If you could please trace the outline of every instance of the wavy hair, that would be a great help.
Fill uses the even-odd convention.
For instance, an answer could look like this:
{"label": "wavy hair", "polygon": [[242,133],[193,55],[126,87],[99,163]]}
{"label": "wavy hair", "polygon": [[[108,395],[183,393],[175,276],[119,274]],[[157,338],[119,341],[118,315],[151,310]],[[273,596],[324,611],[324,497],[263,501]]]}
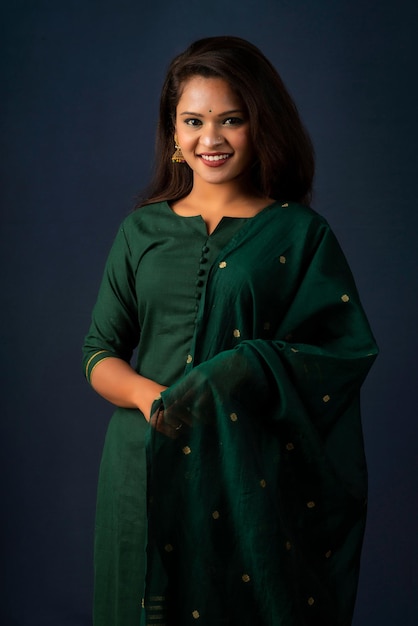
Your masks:
{"label": "wavy hair", "polygon": [[162,90],[156,142],[156,164],[154,176],[146,192],[146,199],[137,206],[165,200],[172,201],[181,199],[190,193],[193,185],[193,172],[187,164],[172,163],[171,157],[174,150],[174,140],[176,109],[185,83],[193,76],[214,77],[224,79],[241,99],[248,115],[251,136],[256,156],[255,162],[251,170],[254,191],[261,196],[284,201],[289,200],[310,204],[315,164],[313,144],[301,120],[294,102],[275,68],[256,46],[241,38],[229,36],[219,36],[197,40],[171,62]]}

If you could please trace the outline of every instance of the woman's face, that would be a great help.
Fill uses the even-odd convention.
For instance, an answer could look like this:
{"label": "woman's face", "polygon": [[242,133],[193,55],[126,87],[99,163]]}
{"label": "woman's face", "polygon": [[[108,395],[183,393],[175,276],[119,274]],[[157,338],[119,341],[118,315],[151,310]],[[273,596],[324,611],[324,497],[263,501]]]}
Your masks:
{"label": "woman's face", "polygon": [[200,76],[194,76],[185,83],[176,111],[176,136],[186,161],[194,173],[195,181],[197,176],[204,182],[216,184],[228,183],[238,179],[249,169],[254,157],[254,152],[250,136],[249,120],[242,102],[226,81],[220,78],[207,78]]}

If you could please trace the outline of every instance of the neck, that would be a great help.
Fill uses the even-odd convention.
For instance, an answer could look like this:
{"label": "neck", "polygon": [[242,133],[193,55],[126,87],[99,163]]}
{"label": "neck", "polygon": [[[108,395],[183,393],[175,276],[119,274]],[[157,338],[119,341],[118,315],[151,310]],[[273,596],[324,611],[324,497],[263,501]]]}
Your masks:
{"label": "neck", "polygon": [[210,184],[200,180],[196,177],[194,181],[193,188],[188,196],[188,200],[194,203],[198,206],[206,207],[210,207],[211,211],[218,211],[224,213],[227,207],[231,207],[237,204],[241,205],[252,200],[258,196],[242,181],[233,181],[222,184]]}

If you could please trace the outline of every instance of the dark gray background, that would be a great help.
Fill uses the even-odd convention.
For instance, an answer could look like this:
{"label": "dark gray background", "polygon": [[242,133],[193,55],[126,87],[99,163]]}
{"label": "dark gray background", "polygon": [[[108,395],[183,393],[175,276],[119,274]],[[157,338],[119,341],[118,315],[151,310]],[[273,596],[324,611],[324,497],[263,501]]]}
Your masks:
{"label": "dark gray background", "polygon": [[417,600],[417,362],[417,127],[417,1],[214,0],[210,2],[155,0],[146,4],[132,0],[3,0],[1,7],[2,125],[1,239],[2,391],[1,396],[2,570],[0,617],[4,626],[86,626],[91,623],[92,549],[96,481],[102,443],[112,408],[89,389],[81,374],[80,351],[107,251],[120,221],[133,205],[135,195],[147,182],[153,159],[153,142],[159,91],[169,59],[197,37],[228,33],[251,39],[274,62],[296,100],[315,143],[318,162],[314,207],[330,221],[346,252],[382,352],[365,385],[363,397],[364,426],[370,473],[370,506],[354,626],[412,626],[418,623]]}

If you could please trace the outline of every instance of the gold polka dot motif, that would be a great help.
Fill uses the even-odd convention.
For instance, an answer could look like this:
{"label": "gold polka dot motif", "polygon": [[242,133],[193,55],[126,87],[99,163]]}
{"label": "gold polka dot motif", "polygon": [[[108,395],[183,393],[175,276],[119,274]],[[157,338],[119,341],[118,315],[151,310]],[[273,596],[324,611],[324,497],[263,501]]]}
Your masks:
{"label": "gold polka dot motif", "polygon": [[329,559],[331,557],[332,553],[331,549],[330,551],[329,549],[325,554],[325,558]]}
{"label": "gold polka dot motif", "polygon": [[224,269],[227,265],[227,262],[225,261],[223,261],[219,263],[219,267],[220,269]]}
{"label": "gold polka dot motif", "polygon": [[186,455],[189,455],[191,452],[191,448],[188,446],[186,446],[182,448],[182,452]]}
{"label": "gold polka dot motif", "polygon": [[313,597],[309,597],[307,601],[309,606],[314,606],[312,605],[316,602],[315,601]]}
{"label": "gold polka dot motif", "polygon": [[186,363],[189,364],[193,361],[193,359],[192,355],[189,354],[186,359]]}
{"label": "gold polka dot motif", "polygon": [[348,295],[346,294],[345,294],[341,296],[341,300],[345,303],[347,303],[350,299]]}
{"label": "gold polka dot motif", "polygon": [[233,334],[233,335],[235,338],[239,338],[241,335],[240,330],[238,329],[234,329]]}
{"label": "gold polka dot motif", "polygon": [[198,619],[200,616],[200,614],[198,610],[194,610],[192,613],[192,617],[195,619]]}
{"label": "gold polka dot motif", "polygon": [[265,488],[267,483],[266,483],[265,479],[261,479],[263,480],[260,480],[260,486],[263,488]]}
{"label": "gold polka dot motif", "polygon": [[330,396],[327,394],[322,397],[324,398],[322,398],[324,403],[326,403],[330,401]]}
{"label": "gold polka dot motif", "polygon": [[281,264],[285,264],[286,262],[286,257],[282,255],[279,257],[279,261]]}
{"label": "gold polka dot motif", "polygon": [[237,414],[233,412],[233,413],[230,414],[230,417],[231,421],[235,422],[239,419],[238,418]]}
{"label": "gold polka dot motif", "polygon": [[219,511],[215,510],[216,511],[213,511],[212,515],[213,519],[217,520],[218,518],[219,520],[220,515]]}
{"label": "gold polka dot motif", "polygon": [[285,546],[286,550],[289,551],[291,550],[292,546],[292,545],[290,541],[286,541]]}
{"label": "gold polka dot motif", "polygon": [[280,206],[283,208],[285,208],[289,206],[289,204],[288,203],[284,203]]}
{"label": "gold polka dot motif", "polygon": [[294,444],[290,442],[286,444],[286,447],[285,445],[287,451],[293,451],[294,449]]}
{"label": "gold polka dot motif", "polygon": [[242,580],[245,584],[246,583],[250,581],[250,576],[247,574],[243,574],[242,576]]}
{"label": "gold polka dot motif", "polygon": [[314,501],[311,501],[307,502],[306,506],[310,509],[316,508],[315,507],[316,505]]}

